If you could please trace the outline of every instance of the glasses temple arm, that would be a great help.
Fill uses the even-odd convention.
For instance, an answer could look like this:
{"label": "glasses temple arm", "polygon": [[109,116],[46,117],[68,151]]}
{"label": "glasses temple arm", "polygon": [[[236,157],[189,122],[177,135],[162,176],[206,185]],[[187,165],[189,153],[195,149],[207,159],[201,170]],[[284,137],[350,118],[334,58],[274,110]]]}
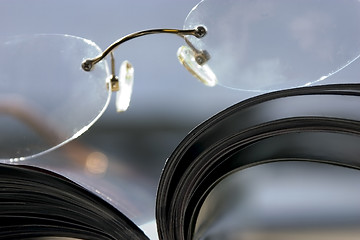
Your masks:
{"label": "glasses temple arm", "polygon": [[1,97],[0,106],[0,114],[7,114],[19,120],[32,129],[50,144],[56,143],[59,139],[59,134],[53,130],[53,129],[45,120],[41,118],[41,114],[37,111],[33,107],[29,105],[25,99],[19,99],[19,97]]}
{"label": "glasses temple arm", "polygon": [[[57,132],[53,128],[44,118],[40,117],[41,113],[35,109],[35,107],[30,105],[25,99],[17,97],[0,97],[0,115],[9,115],[20,121],[33,130],[46,142],[52,145],[54,144],[57,145],[61,138]],[[62,149],[66,154],[73,162],[82,166],[86,165],[86,156],[90,155],[94,151],[90,148],[78,142],[72,142],[65,145]],[[0,162],[10,163],[15,161],[20,158],[12,158],[8,160],[0,160]]]}
{"label": "glasses temple arm", "polygon": [[90,59],[86,59],[82,64],[82,66],[83,70],[87,71],[91,71],[91,70],[95,64],[102,60],[110,53],[116,48],[123,43],[133,39],[139,37],[152,34],[158,34],[163,33],[174,34],[184,38],[189,35],[196,36],[194,37],[200,38],[206,35],[206,31],[205,27],[201,26],[199,26],[194,29],[189,30],[171,29],[157,29],[145,30],[133,33],[125,36],[121,38],[113,43],[98,56],[94,58]]}

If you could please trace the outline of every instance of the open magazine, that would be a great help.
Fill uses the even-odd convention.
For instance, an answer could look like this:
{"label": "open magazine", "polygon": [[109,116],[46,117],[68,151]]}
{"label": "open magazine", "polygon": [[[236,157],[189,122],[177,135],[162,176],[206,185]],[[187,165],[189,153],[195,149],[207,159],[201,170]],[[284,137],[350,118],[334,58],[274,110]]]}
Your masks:
{"label": "open magazine", "polygon": [[[131,33],[113,42],[103,50],[91,40],[68,34],[77,32],[63,28],[63,20],[72,26],[77,20],[84,24],[78,35],[91,36],[104,25],[97,11],[109,8],[123,10],[122,2],[117,6],[107,3],[100,7],[87,2],[76,4],[70,1],[60,7],[50,4],[52,12],[42,8],[44,3],[38,3],[39,12],[27,11],[33,3],[21,2],[22,14],[14,0],[6,3],[0,16],[4,26],[0,41],[0,239],[75,239],[100,240],[114,239],[205,240],[219,239],[226,240],[240,239],[251,240],[270,239],[345,240],[360,239],[360,160],[360,65],[360,2],[356,0],[337,1],[296,0],[232,1],[202,0],[188,13],[182,28],[149,29]],[[151,34],[171,34],[183,43],[177,50],[178,61],[196,78],[208,86],[225,86],[239,98],[225,109],[201,123],[191,124],[191,131],[163,126],[155,117],[160,130],[155,137],[146,138],[147,129],[132,123],[134,119],[149,123],[143,116],[129,119],[132,124],[115,127],[105,123],[105,130],[89,133],[110,104],[113,93],[116,110],[121,113],[129,108],[134,78],[134,66],[114,50],[129,40]],[[171,146],[170,152],[158,162],[148,161],[147,151],[157,152],[159,145]],[[147,59],[142,51],[138,51],[161,75],[168,67],[155,53]],[[221,95],[205,97],[196,92],[204,107],[220,101]],[[34,23],[50,23],[42,35],[43,28],[27,29],[28,16],[34,16]],[[160,88],[153,79],[145,79],[143,93]],[[189,109],[191,104],[187,90],[181,91],[175,86],[177,92],[186,101],[182,109]],[[167,108],[178,116],[167,116],[172,120],[183,113],[171,104]],[[61,23],[61,32],[52,27],[51,17]],[[168,99],[173,97],[167,86],[162,86]],[[132,142],[133,154],[125,154]],[[74,17],[64,18],[71,8]],[[85,21],[78,16],[79,11],[84,13]],[[12,23],[22,27],[13,30]],[[186,117],[176,124],[185,124]],[[62,14],[52,16],[59,9]],[[176,132],[176,137],[170,134],[172,130]],[[125,24],[132,20],[122,19]]]}
{"label": "open magazine", "polygon": [[[339,214],[344,207],[339,209],[333,218],[305,220],[303,215],[299,215],[292,220],[281,221],[275,217],[271,222],[256,221],[258,225],[251,225],[249,221],[242,222],[243,214],[234,215],[234,211],[243,201],[229,201],[242,195],[233,189],[240,190],[241,180],[226,183],[226,180],[257,165],[261,165],[296,162],[300,164],[293,175],[299,174],[304,170],[300,163],[312,163],[327,166],[341,166],[355,182],[358,174],[360,149],[360,113],[358,109],[360,102],[360,86],[356,84],[338,84],[299,88],[269,93],[248,99],[226,109],[202,123],[189,133],[170,156],[163,170],[158,189],[156,204],[156,220],[159,239],[254,239],[250,236],[275,236],[279,239],[286,239],[287,234],[312,233],[307,239],[329,239],[329,230],[332,236],[343,236],[337,239],[355,239],[347,236],[358,236],[359,216],[359,207],[356,199],[347,205],[355,207],[349,216]],[[42,168],[20,164],[2,164],[0,168],[0,197],[1,239],[55,239],[59,237],[75,239],[146,239],[150,238],[139,227],[117,208],[100,196],[92,188],[88,189],[61,175]],[[332,193],[351,186],[341,186],[342,178],[336,178],[336,170],[330,178],[335,183]],[[358,193],[359,185],[353,182],[352,194]],[[310,172],[320,169],[313,165],[302,173]],[[311,182],[310,175],[300,181],[310,181],[310,187],[317,182]],[[223,224],[227,215],[232,220],[232,224]],[[336,199],[325,199],[323,205]],[[316,171],[318,176],[322,176],[321,171]],[[231,229],[223,226],[233,226]]]}

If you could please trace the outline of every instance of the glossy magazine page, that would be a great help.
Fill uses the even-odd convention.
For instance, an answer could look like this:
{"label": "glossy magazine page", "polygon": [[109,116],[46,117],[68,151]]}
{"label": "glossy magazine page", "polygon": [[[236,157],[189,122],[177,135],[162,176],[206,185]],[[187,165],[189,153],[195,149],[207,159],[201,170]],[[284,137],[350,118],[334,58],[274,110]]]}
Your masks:
{"label": "glossy magazine page", "polygon": [[[260,218],[257,226],[255,221],[253,226],[246,222],[238,222],[246,211],[251,211],[252,205],[243,211],[234,212],[241,203],[234,191],[234,203],[229,195],[223,195],[224,199],[214,192],[221,192],[223,187],[216,187],[221,181],[235,172],[252,172],[248,168],[256,169],[258,165],[282,162],[301,162],[316,162],[324,165],[329,164],[357,169],[359,165],[358,156],[359,126],[359,85],[329,85],[324,86],[287,90],[263,95],[243,101],[223,111],[201,124],[181,142],[167,162],[160,182],[157,201],[157,216],[159,232],[162,239],[215,239],[220,238],[231,239],[235,236],[243,236],[239,229],[252,232],[261,238],[261,231],[279,231],[276,233],[285,233],[295,228],[301,233],[306,225],[334,230],[339,228],[337,234],[350,228],[354,230],[359,223],[355,213],[359,207],[357,200],[348,205],[354,206],[354,212],[343,223],[340,218],[327,221],[325,211],[316,208],[316,200],[312,206],[306,206],[310,198],[317,197],[306,190],[306,180],[314,178],[303,170],[304,186],[298,188],[299,199],[295,200],[304,203],[294,207],[314,208],[314,216],[322,211],[325,215],[313,221],[310,214],[301,220],[303,214],[291,216],[285,205],[282,214],[275,212],[274,213],[290,217],[289,222],[279,222],[279,228],[271,228],[273,221],[270,216],[263,216],[270,218],[262,224]],[[324,197],[324,201],[338,204],[339,211],[344,210],[343,214],[348,211],[341,204],[347,205],[349,199],[356,199],[358,183],[350,179],[343,187],[354,189],[354,195],[344,196],[344,202]],[[328,186],[319,187],[318,192],[327,189],[337,192],[330,180]],[[294,164],[288,164],[290,172],[299,168]],[[281,198],[286,202],[288,190],[283,191]],[[350,171],[349,177],[356,177],[357,171]],[[294,181],[295,177],[283,178],[283,181]],[[320,174],[316,181],[324,182],[323,179]],[[342,178],[340,172],[347,170],[340,170],[336,178]],[[273,206],[269,197],[269,207],[270,211]],[[239,181],[236,186],[240,188],[243,184]],[[330,171],[328,177],[335,177]],[[261,216],[261,211],[253,213]],[[299,223],[304,220],[304,227]],[[295,225],[289,224],[291,219]],[[300,221],[297,226],[295,221]],[[283,169],[283,175],[287,172]],[[261,180],[262,176],[256,176]],[[248,183],[250,190],[252,185]]]}
{"label": "glossy magazine page", "polygon": [[1,225],[0,229],[1,233],[0,239],[96,239],[148,239],[140,229],[131,221],[115,208],[97,196],[92,192],[78,185],[62,176],[46,170],[30,166],[10,165],[0,164],[0,170],[1,174],[0,177],[1,195],[0,193]]}
{"label": "glossy magazine page", "polygon": [[[46,157],[3,165],[3,181],[2,202],[8,210],[2,215],[3,219],[21,219],[9,222],[9,234],[19,234],[12,229],[27,231],[30,224],[21,222],[27,220],[41,228],[31,229],[32,237],[51,233],[57,236],[107,237],[116,239],[123,234],[137,235],[141,239],[148,237],[135,225],[143,226],[135,221],[152,210],[156,211],[159,239],[197,239],[222,237],[230,240],[234,236],[242,237],[287,236],[327,237],[330,230],[341,236],[357,236],[358,216],[358,170],[359,117],[358,108],[360,87],[356,84],[343,84],[300,88],[269,93],[245,100],[218,113],[195,128],[181,141],[167,161],[162,173],[157,194],[157,204],[155,209],[147,209],[140,204],[148,205],[151,198],[147,198],[146,178],[129,165],[116,165],[99,153],[77,142],[70,143]],[[109,168],[102,178],[90,171],[101,169],[105,162]],[[258,171],[277,176],[266,181],[267,187],[261,186],[261,179],[267,175],[256,173]],[[110,218],[112,224],[99,225],[94,222]],[[266,191],[275,191],[264,198],[253,194],[258,192],[266,195]],[[240,196],[252,199],[247,205],[239,200]],[[278,206],[274,199],[276,193],[284,204]],[[243,174],[259,180],[259,185],[256,181],[241,178]],[[24,164],[50,170],[60,175],[36,168],[25,167]],[[264,211],[251,212],[254,206],[249,204],[255,204],[255,208],[262,207]],[[82,162],[93,155],[97,156],[93,162]],[[288,195],[292,190],[299,194],[295,199]],[[246,182],[249,189],[245,194],[241,190]],[[308,213],[293,211],[298,208],[307,209]],[[257,206],[257,201],[266,201],[265,206]],[[233,193],[232,197],[222,194],[229,191]],[[250,221],[245,221],[247,216],[251,216]],[[70,211],[58,211],[66,208]],[[110,231],[114,227],[115,235]],[[243,217],[246,224],[241,224]],[[288,186],[279,183],[287,182]],[[90,163],[96,164],[94,169]],[[112,225],[120,224],[120,228]],[[25,205],[25,209],[18,206]]]}
{"label": "glossy magazine page", "polygon": [[[150,1],[49,1],[5,0],[0,3],[1,32],[0,37],[0,155],[1,168],[0,217],[0,239],[54,238],[97,239],[228,239],[273,237],[277,239],[289,236],[310,239],[320,233],[322,237],[336,236],[358,236],[355,230],[359,224],[357,197],[357,182],[360,104],[359,29],[360,3],[355,0],[322,2],[318,1],[225,1],[220,4],[214,0],[171,2],[163,0]],[[145,35],[136,31],[160,27],[171,27],[165,31],[173,36],[154,36],[126,43],[107,55],[88,71],[82,63],[99,58],[111,44]],[[127,106],[132,97],[131,103],[126,112],[119,108],[119,98]],[[300,195],[295,199],[287,194],[292,191]],[[245,194],[240,191],[245,185],[250,189]],[[205,88],[202,83],[219,86]],[[272,178],[260,172],[277,175]],[[323,198],[328,204],[320,204]]]}

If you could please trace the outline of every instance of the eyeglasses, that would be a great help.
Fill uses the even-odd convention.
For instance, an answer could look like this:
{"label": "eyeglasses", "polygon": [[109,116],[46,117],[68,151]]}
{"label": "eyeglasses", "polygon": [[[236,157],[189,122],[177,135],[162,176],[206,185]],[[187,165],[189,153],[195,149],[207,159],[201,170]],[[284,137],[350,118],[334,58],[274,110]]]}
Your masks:
{"label": "eyeglasses", "polygon": [[[229,0],[220,3],[215,0],[204,0],[194,7],[185,20],[184,29],[155,29],[137,32],[126,36],[113,43],[103,52],[93,41],[69,35],[45,34],[1,38],[0,47],[0,136],[0,159],[5,162],[22,160],[39,155],[62,145],[84,133],[103,113],[109,104],[112,91],[117,91],[116,102],[118,111],[125,111],[129,105],[132,89],[134,70],[130,62],[124,61],[117,77],[115,59],[112,53],[122,43],[144,35],[164,33],[177,35],[184,39],[185,44],[179,48],[177,54],[180,61],[192,74],[208,86],[220,85],[234,89],[257,92],[256,94],[277,90],[328,82],[354,82],[359,73],[359,67],[352,67],[351,74],[347,74],[350,66],[357,64],[360,56],[360,34],[358,22],[360,22],[360,3],[356,0],[338,1],[332,0],[325,2],[318,0],[241,1]],[[106,55],[110,58],[109,62],[105,61]]]}

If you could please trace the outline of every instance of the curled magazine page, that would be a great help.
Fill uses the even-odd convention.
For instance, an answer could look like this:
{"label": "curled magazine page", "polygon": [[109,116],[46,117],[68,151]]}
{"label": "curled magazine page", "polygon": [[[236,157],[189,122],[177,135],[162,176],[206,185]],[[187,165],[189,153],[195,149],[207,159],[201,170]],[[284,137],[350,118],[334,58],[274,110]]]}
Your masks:
{"label": "curled magazine page", "polygon": [[52,1],[2,0],[0,6],[1,33],[0,38],[0,240],[18,239],[23,240],[116,240],[121,239],[150,240],[250,240],[273,239],[309,240],[360,239],[360,107],[360,0],[233,0],[145,1],[105,0],[101,1],[73,0]]}
{"label": "curled magazine page", "polygon": [[[360,103],[360,88],[358,84],[346,84],[299,88],[270,93],[245,100],[217,114],[197,127],[180,143],[167,162],[160,181],[157,202],[157,216],[158,228],[161,239],[229,239],[258,237],[262,239],[272,236],[284,239],[288,236],[313,239],[325,239],[332,234],[343,239],[358,238],[359,214],[360,205],[356,200],[359,193],[358,188],[359,169],[360,117],[358,107]],[[277,173],[267,181],[268,187],[257,189],[256,180],[230,181],[232,175],[236,176],[254,172],[251,177],[261,180],[267,176],[255,173],[259,169],[269,169],[267,174],[272,174],[273,166],[278,166],[281,176]],[[247,197],[251,198],[252,190],[263,194],[279,187],[285,189],[246,202]],[[284,201],[283,207],[276,204],[275,194]],[[276,181],[294,183],[287,187],[279,185]],[[293,196],[289,189],[291,186],[298,195]],[[289,173],[296,170],[297,174],[287,174],[286,167]],[[315,178],[316,168],[320,174]],[[297,208],[305,210],[296,213]],[[266,201],[258,203],[266,205],[256,205],[258,201]],[[342,207],[348,205],[352,210]],[[257,210],[264,207],[263,211]]]}

